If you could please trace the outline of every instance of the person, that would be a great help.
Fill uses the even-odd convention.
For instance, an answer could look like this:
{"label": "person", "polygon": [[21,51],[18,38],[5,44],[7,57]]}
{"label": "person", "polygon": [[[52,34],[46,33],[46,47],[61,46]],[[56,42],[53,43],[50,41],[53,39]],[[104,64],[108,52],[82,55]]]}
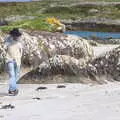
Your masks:
{"label": "person", "polygon": [[21,60],[23,49],[21,41],[20,43],[20,38],[22,34],[20,32],[18,28],[16,28],[12,29],[9,33],[10,35],[5,41],[6,57],[5,59],[7,67],[7,69],[9,76],[9,85],[8,94],[12,96],[13,96],[17,95],[19,91],[18,92],[17,84],[17,80],[18,82],[20,72]]}

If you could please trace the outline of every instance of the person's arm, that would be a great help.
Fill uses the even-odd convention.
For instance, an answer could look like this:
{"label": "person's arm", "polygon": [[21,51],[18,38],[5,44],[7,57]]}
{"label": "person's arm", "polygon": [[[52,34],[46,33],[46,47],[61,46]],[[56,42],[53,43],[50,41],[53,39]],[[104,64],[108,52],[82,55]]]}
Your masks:
{"label": "person's arm", "polygon": [[4,48],[6,51],[8,47],[11,43],[11,38],[9,37],[5,40],[4,44]]}

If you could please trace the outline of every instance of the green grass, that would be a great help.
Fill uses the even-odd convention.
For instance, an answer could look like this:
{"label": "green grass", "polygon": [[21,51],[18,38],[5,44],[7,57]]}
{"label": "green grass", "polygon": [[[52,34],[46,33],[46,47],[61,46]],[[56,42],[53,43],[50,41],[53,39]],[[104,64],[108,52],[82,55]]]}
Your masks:
{"label": "green grass", "polygon": [[[74,14],[76,12],[80,13],[84,13],[85,11],[85,13],[91,8],[95,8],[97,7],[99,10],[99,6],[82,6],[76,5],[81,1],[100,1],[98,0],[58,0],[60,1],[56,0],[43,0],[36,2],[20,3],[10,3],[4,4],[0,3],[0,17],[4,17],[12,15],[26,15],[31,16],[29,15],[36,16],[37,16],[42,13],[43,14],[47,13],[51,13],[52,14],[57,13],[58,15],[62,13],[66,13],[70,14],[72,13]],[[119,11],[120,9],[120,5],[116,5],[118,6],[113,6],[111,10],[109,11],[113,11],[114,14],[114,10],[116,7]],[[74,4],[76,4],[75,6],[71,7],[69,6],[72,4],[76,3]],[[104,6],[106,9],[106,7],[108,8],[111,6]],[[103,0],[106,1],[113,1],[111,0]],[[114,0],[114,2],[116,1],[120,1],[118,0]],[[60,6],[63,5],[66,7],[64,7]],[[66,4],[67,6],[65,6]],[[102,5],[101,7],[103,7]]]}
{"label": "green grass", "polygon": [[52,31],[52,30],[49,24],[47,22],[46,24],[45,18],[38,18],[33,20],[29,20],[18,22],[8,24],[10,25],[0,27],[0,30],[4,31],[8,31],[16,27],[18,28],[22,28],[26,29],[35,30],[50,31]]}
{"label": "green grass", "polygon": [[[78,5],[77,3],[81,2],[82,1],[100,1],[98,0],[43,0],[36,2],[18,3],[0,3],[0,18],[3,19],[7,17],[19,15],[30,16],[34,16],[37,18],[33,20],[25,20],[14,23],[9,23],[9,25],[7,26],[0,27],[1,30],[7,31],[15,27],[29,29],[36,30],[40,30],[51,31],[51,29],[49,25],[45,22],[45,18],[47,17],[58,16],[61,18],[59,19],[73,19],[71,20],[80,19],[87,19],[96,18],[100,19],[103,18],[116,19],[120,19],[120,5],[105,5],[107,6],[99,5]],[[98,10],[97,14],[96,12],[90,12],[91,9],[96,9]],[[103,0],[100,2],[102,2],[105,1],[109,2],[113,2],[113,0]],[[114,0],[114,2],[119,2],[119,0]],[[72,4],[77,4],[72,6],[71,6]]]}
{"label": "green grass", "polygon": [[[73,17],[73,19],[78,18],[84,18],[82,19],[86,18],[88,18],[86,19],[94,17],[98,18],[102,18],[100,17],[104,18],[117,19],[115,18],[120,19],[120,7],[118,6],[119,7],[113,6],[92,6],[88,5],[84,6],[78,5],[74,5],[76,6],[66,7],[61,6],[57,7],[50,7],[46,9],[48,10],[46,10],[42,13],[47,14],[57,16],[57,15],[61,17],[61,19],[67,18],[68,20],[68,18],[72,19]],[[97,12],[90,12],[91,9],[95,9],[99,11]]]}

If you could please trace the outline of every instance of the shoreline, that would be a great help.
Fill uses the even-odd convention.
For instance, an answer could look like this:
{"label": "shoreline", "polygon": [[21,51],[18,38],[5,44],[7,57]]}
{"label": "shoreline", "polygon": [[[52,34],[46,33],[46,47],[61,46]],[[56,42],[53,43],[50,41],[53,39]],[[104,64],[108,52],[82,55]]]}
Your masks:
{"label": "shoreline", "polygon": [[102,21],[103,20],[96,20],[98,19],[92,20],[71,20],[67,19],[69,20],[61,20],[63,24],[67,25],[66,26],[66,29],[70,31],[72,30],[77,31],[79,30],[84,31],[91,31],[96,32],[94,31],[99,32],[120,32],[120,20],[116,21],[118,20],[111,20],[107,19]]}

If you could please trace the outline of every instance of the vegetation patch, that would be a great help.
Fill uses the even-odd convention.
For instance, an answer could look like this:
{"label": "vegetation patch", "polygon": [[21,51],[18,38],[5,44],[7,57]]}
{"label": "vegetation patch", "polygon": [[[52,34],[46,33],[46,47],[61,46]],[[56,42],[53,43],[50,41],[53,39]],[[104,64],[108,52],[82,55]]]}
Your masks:
{"label": "vegetation patch", "polygon": [[[6,20],[6,18],[13,16],[15,16],[17,19],[17,16],[28,16],[28,20],[18,21],[17,20],[14,24],[12,20],[10,21],[8,21],[8,25],[4,26],[1,26],[0,29],[4,31],[7,31],[15,27],[29,29],[36,30],[38,30],[53,31],[48,23],[46,23],[45,18],[50,17],[55,17],[59,16],[59,19],[64,19],[69,20],[67,19],[74,20],[87,20],[87,21],[92,19],[99,20],[103,19],[104,20],[108,19],[113,20],[120,19],[120,4],[116,5],[113,4],[109,5],[102,5],[92,4],[82,5],[78,3],[84,2],[83,1],[83,0],[42,0],[36,2],[14,3],[0,3],[0,9],[1,7],[0,14],[0,22]],[[85,3],[87,1],[89,2],[92,1],[92,2],[101,1],[97,0],[84,0]],[[30,21],[29,16],[33,16],[36,18]],[[103,0],[106,2],[113,2],[112,0]],[[114,2],[118,2],[120,1],[118,0],[114,0]]]}
{"label": "vegetation patch", "polygon": [[16,27],[19,28],[21,28],[33,30],[39,30],[48,31],[52,31],[51,27],[50,26],[45,20],[45,18],[36,18],[38,19],[30,20],[23,21],[11,23],[9,25],[0,27],[0,30],[4,31],[8,31]]}

